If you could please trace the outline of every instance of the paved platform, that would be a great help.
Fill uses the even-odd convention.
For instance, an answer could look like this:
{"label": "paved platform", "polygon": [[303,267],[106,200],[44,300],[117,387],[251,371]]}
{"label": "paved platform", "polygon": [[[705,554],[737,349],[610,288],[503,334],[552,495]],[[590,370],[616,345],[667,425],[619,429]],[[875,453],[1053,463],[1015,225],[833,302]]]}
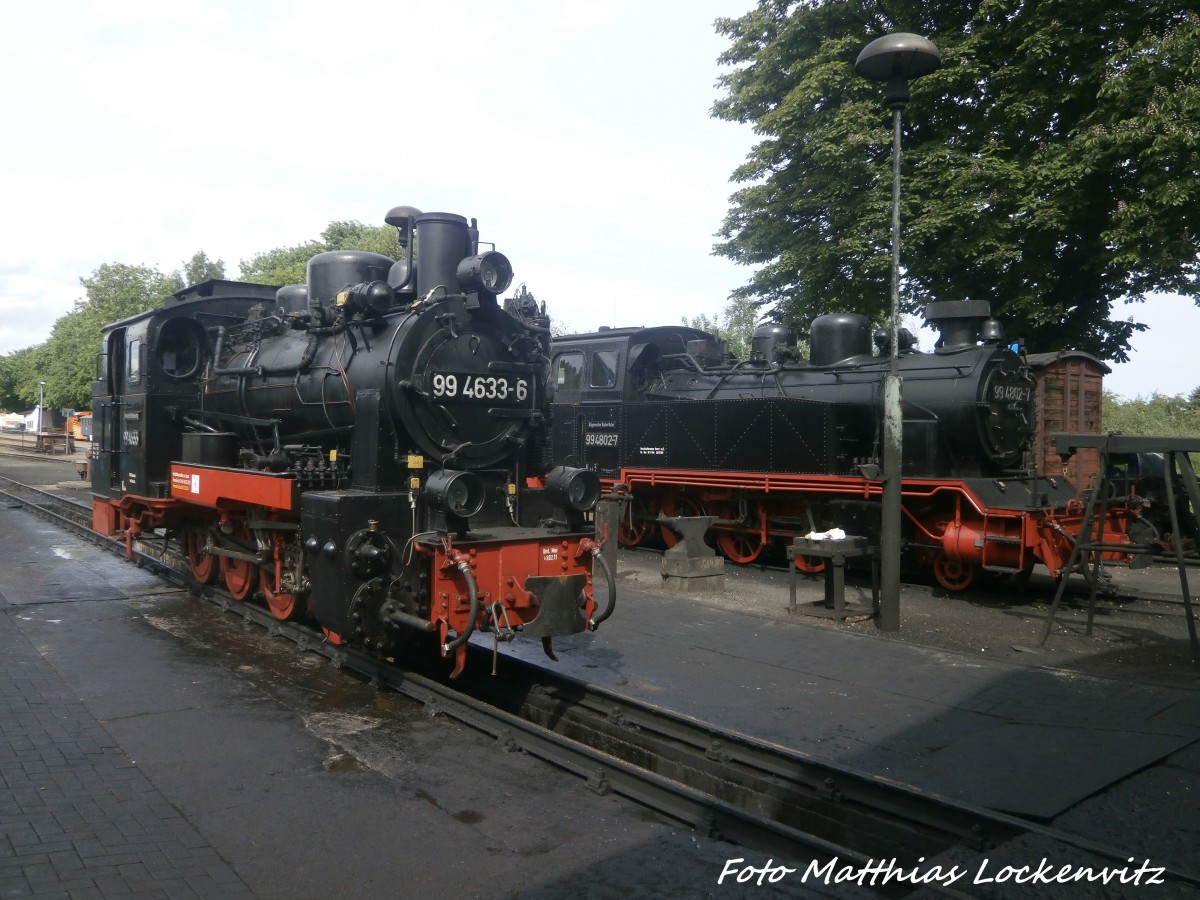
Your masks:
{"label": "paved platform", "polygon": [[24,513],[0,509],[0,538],[5,548],[0,597],[0,795],[0,897],[97,897],[108,896],[245,897],[254,896],[218,851],[151,781],[105,724],[98,720],[81,695],[44,655],[57,644],[53,638],[36,644],[26,629],[37,621],[60,631],[77,615],[75,600],[89,600],[84,625],[98,635],[97,616],[121,615],[125,608],[105,603],[163,590],[161,584],[146,573],[109,558],[94,559],[97,551]]}
{"label": "paved platform", "polygon": [[[1200,693],[1010,664],[702,606],[684,599],[646,594],[626,603],[600,633],[555,644],[562,666],[580,679],[832,761],[969,802],[1036,819],[1050,819],[1100,789],[1200,739]],[[514,644],[519,654],[536,661],[538,649]]]}
{"label": "paved platform", "polygon": [[51,896],[90,896],[251,897],[251,892],[218,852],[148,779],[24,636],[10,615],[0,615],[0,736],[0,833],[0,897]]}

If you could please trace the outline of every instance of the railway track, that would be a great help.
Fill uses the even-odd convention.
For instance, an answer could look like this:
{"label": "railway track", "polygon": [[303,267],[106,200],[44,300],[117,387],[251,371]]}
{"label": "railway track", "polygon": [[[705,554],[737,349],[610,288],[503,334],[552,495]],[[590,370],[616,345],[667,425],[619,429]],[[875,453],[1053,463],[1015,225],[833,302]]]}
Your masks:
{"label": "railway track", "polygon": [[[63,525],[78,535],[83,530],[90,532],[91,507],[38,487],[24,484],[5,476],[0,476],[0,496],[42,517]],[[104,539],[92,532],[87,537]]]}
{"label": "railway track", "polygon": [[31,432],[18,432],[0,431],[0,453],[34,456],[45,459],[50,458],[70,460],[72,456],[67,453],[66,434],[55,432],[39,434]]}
{"label": "railway track", "polygon": [[[1048,826],[950,800],[847,767],[814,760],[800,753],[573,680],[507,656],[492,676],[486,659],[477,659],[453,686],[438,675],[406,670],[362,651],[330,645],[319,631],[297,623],[277,621],[265,608],[235,601],[221,589],[194,586],[171,540],[146,541],[137,547],[137,561],[215,605],[294,642],[300,649],[321,654],[335,667],[349,669],[378,687],[395,690],[424,704],[430,714],[449,716],[495,738],[500,749],[527,752],[583,778],[596,793],[618,793],[704,832],[787,860],[790,865],[836,861],[839,866],[863,867],[873,861],[893,859],[910,866],[920,857],[935,865],[940,855],[961,847],[982,852],[1021,839],[1069,847],[1114,868],[1127,865],[1128,853]],[[0,476],[0,496],[123,556],[126,545],[91,532],[87,507],[54,494]],[[1165,877],[1189,888],[1200,887],[1200,875],[1170,870]],[[884,892],[904,895],[912,886],[892,882]],[[491,656],[484,647],[473,647],[476,657]],[[934,884],[924,888],[953,893]]]}

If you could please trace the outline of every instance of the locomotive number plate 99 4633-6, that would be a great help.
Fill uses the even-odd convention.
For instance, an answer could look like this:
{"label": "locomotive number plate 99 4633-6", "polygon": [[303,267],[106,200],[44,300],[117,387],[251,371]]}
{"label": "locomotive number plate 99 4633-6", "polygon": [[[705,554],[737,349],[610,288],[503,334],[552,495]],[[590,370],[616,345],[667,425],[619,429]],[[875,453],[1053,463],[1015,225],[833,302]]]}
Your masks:
{"label": "locomotive number plate 99 4633-6", "polygon": [[496,402],[517,404],[525,402],[529,397],[529,379],[514,376],[435,372],[429,377],[432,396],[436,399],[450,399],[464,401]]}

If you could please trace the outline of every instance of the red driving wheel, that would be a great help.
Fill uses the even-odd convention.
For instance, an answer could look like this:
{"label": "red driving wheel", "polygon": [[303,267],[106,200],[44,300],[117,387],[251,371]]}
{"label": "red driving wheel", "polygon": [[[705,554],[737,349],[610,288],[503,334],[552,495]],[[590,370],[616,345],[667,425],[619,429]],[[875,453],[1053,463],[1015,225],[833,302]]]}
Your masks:
{"label": "red driving wheel", "polygon": [[621,546],[630,547],[638,547],[644,539],[648,531],[647,514],[644,506],[639,500],[633,500],[629,505],[622,516],[618,531],[618,541]]}
{"label": "red driving wheel", "polygon": [[968,589],[975,581],[979,571],[977,565],[959,560],[950,559],[945,553],[939,553],[934,562],[934,575],[939,584],[948,591],[957,592]]}
{"label": "red driving wheel", "polygon": [[764,548],[765,544],[758,532],[744,531],[720,531],[716,533],[717,545],[723,555],[734,563],[745,565],[751,563],[758,558]]}
{"label": "red driving wheel", "polygon": [[794,565],[797,570],[806,574],[819,574],[825,571],[826,565],[825,561],[816,557],[800,556],[796,556],[794,560]]}
{"label": "red driving wheel", "polygon": [[275,566],[259,568],[259,587],[263,594],[270,612],[278,619],[285,621],[295,618],[303,611],[303,604],[299,603],[296,594],[276,589],[276,575]]}
{"label": "red driving wheel", "polygon": [[197,583],[203,585],[215,583],[218,568],[217,558],[205,551],[206,541],[206,533],[199,529],[188,529],[184,534],[185,547],[189,562],[192,576]]}
{"label": "red driving wheel", "polygon": [[[220,570],[227,589],[235,600],[241,601],[250,596],[257,581],[257,566],[252,562],[224,556],[220,556]],[[243,524],[235,532],[241,543],[249,544],[249,532]]]}

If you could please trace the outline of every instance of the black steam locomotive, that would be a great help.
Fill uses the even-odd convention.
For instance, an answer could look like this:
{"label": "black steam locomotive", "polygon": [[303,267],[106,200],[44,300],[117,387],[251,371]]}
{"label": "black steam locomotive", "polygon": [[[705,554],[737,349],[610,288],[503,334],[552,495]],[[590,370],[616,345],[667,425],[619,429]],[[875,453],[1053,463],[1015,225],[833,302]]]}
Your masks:
{"label": "black steam locomotive", "polygon": [[92,449],[93,528],[104,534],[123,534],[129,546],[150,533],[179,541],[197,583],[222,582],[236,600],[261,596],[279,619],[311,615],[334,643],[353,642],[390,656],[406,634],[433,633],[460,672],[471,632],[488,631],[505,640],[519,632],[544,639],[593,628],[612,612],[615,591],[610,577],[605,611],[597,615],[591,571],[599,549],[586,518],[599,490],[594,473],[548,464],[548,318],[529,302],[499,304],[513,274],[507,258],[495,251],[480,252],[477,225],[457,215],[396,207],[385,220],[398,229],[402,259],[355,251],[321,253],[309,260],[306,284],[281,287],[223,281],[207,281],[168,297],[163,306],[104,328],[101,372],[94,388],[95,440]]}
{"label": "black steam locomotive", "polygon": [[[615,329],[555,339],[553,359],[555,388],[554,458],[561,463],[594,468],[605,481],[625,484],[633,497],[619,537],[627,546],[641,543],[660,515],[714,515],[711,537],[724,555],[737,563],[754,562],[770,543],[836,527],[879,540],[883,382],[889,367],[888,335],[857,314],[830,314],[814,320],[808,358],[801,357],[793,331],[776,325],[756,329],[750,360],[732,360],[722,343],[703,331],[679,326]],[[1040,561],[1057,574],[1070,555],[1070,534],[1083,513],[1074,488],[1064,478],[1040,477],[1022,464],[1034,427],[1035,382],[1020,353],[1005,344],[1003,330],[984,301],[930,303],[924,314],[941,332],[933,352],[920,352],[906,330],[899,335],[898,370],[903,379],[903,520],[909,560],[932,567],[937,580],[949,590],[964,590],[984,568],[1028,573]],[[671,545],[674,533],[661,528],[662,540]]]}

